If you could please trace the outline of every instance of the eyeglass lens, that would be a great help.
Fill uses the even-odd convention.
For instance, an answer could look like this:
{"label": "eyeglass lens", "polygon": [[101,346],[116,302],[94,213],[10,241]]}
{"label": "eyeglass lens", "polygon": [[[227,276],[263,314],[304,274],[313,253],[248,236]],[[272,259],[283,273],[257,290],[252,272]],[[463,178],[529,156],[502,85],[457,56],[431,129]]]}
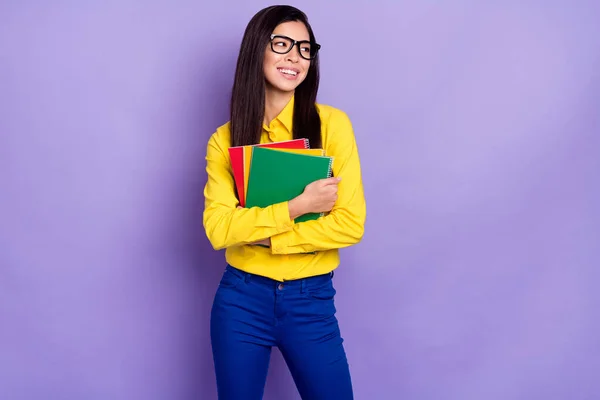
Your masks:
{"label": "eyeglass lens", "polygon": [[[294,44],[293,40],[283,37],[274,37],[272,40],[272,47],[273,51],[280,54],[284,54],[289,52]],[[317,46],[313,46],[310,42],[301,42],[298,43],[300,55],[306,59],[310,59],[315,57],[318,49]]]}

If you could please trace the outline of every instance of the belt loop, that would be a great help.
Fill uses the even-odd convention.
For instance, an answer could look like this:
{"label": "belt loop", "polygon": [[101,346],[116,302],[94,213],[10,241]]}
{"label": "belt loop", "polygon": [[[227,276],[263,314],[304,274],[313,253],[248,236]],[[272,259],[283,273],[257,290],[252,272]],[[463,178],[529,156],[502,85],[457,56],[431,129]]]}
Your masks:
{"label": "belt loop", "polygon": [[300,292],[303,293],[305,292],[306,286],[306,279],[302,279],[301,281],[300,288]]}

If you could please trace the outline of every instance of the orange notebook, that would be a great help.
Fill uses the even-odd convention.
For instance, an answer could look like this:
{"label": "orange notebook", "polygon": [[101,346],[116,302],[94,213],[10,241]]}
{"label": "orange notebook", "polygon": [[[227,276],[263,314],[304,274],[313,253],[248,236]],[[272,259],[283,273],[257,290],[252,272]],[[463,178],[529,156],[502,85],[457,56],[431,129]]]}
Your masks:
{"label": "orange notebook", "polygon": [[248,146],[238,146],[229,148],[230,160],[240,206],[245,207],[245,191],[247,179],[247,173],[245,169],[244,148],[263,147],[285,149],[309,149],[309,143],[308,139],[295,139],[291,140],[271,143],[260,144]]}

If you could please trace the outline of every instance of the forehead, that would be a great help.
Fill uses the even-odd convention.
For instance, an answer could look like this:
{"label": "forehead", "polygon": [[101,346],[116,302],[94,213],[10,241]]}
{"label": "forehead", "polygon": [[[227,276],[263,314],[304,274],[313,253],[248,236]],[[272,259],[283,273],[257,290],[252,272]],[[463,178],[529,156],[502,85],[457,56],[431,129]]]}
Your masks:
{"label": "forehead", "polygon": [[305,40],[310,40],[310,36],[306,27],[303,23],[296,21],[289,21],[281,24],[277,26],[273,32],[273,34],[287,36],[293,39],[298,41]]}

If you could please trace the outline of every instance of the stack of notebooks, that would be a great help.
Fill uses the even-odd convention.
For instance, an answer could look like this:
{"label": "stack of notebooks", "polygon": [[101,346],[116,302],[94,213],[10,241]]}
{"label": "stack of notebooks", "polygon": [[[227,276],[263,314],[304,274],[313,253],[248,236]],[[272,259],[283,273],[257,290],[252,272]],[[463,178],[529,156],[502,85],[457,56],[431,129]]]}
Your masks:
{"label": "stack of notebooks", "polygon": [[[317,180],[331,177],[333,157],[326,156],[323,149],[311,149],[307,139],[295,139],[287,141],[245,146],[230,147],[229,151],[232,169],[240,206],[249,208],[254,207],[265,207],[295,198],[302,193],[307,185]],[[296,218],[295,223],[319,218],[324,213],[310,213]]]}

